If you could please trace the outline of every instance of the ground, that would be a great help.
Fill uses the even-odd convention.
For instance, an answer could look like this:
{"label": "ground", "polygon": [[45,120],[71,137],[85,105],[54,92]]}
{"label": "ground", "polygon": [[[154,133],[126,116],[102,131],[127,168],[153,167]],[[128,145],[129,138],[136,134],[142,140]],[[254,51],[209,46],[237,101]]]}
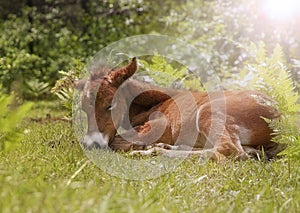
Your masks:
{"label": "ground", "polygon": [[136,181],[130,181],[111,176],[100,169],[88,159],[75,138],[72,123],[53,119],[36,119],[45,118],[47,113],[54,117],[60,117],[65,113],[58,103],[41,102],[36,104],[26,120],[22,124],[24,134],[21,144],[16,150],[5,153],[0,152],[0,212],[146,212],[295,212],[299,212],[300,206],[300,162],[292,162],[285,159],[269,162],[261,162],[252,160],[240,162],[227,161],[223,163],[209,162],[203,165],[195,159],[186,160],[173,172],[152,180]]}

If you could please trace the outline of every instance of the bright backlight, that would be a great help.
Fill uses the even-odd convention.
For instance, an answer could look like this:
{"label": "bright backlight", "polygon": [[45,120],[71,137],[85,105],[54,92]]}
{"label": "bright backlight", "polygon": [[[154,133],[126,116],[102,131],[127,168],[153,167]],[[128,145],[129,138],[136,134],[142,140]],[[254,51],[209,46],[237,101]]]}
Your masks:
{"label": "bright backlight", "polygon": [[285,19],[290,18],[300,13],[300,0],[264,0],[264,9],[267,14],[272,18],[279,19]]}

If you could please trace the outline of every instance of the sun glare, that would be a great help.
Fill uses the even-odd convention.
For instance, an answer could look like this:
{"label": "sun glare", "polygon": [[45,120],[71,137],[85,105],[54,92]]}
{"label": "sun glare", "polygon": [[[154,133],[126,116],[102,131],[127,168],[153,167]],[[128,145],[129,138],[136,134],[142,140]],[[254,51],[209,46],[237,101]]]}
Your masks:
{"label": "sun glare", "polygon": [[300,13],[300,0],[264,0],[264,9],[268,16],[275,19],[279,19],[281,20],[291,18],[296,15],[300,15],[297,13]]}

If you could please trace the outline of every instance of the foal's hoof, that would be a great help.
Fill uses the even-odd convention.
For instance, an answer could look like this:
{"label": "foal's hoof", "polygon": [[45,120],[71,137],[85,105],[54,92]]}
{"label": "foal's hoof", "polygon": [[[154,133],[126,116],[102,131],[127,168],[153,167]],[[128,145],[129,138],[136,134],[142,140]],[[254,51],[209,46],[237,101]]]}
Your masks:
{"label": "foal's hoof", "polygon": [[250,156],[246,153],[241,153],[243,154],[240,154],[234,159],[238,161],[243,161],[251,159],[250,158]]}
{"label": "foal's hoof", "polygon": [[157,147],[168,150],[177,150],[178,148],[178,146],[175,146],[163,143],[158,143],[153,145],[156,147]]}
{"label": "foal's hoof", "polygon": [[129,155],[134,157],[147,156],[152,156],[154,154],[152,150],[153,149],[150,149],[146,150],[135,150],[130,152]]}
{"label": "foal's hoof", "polygon": [[207,150],[207,153],[206,154],[208,158],[209,159],[215,162],[223,162],[227,160],[226,156],[217,151],[213,151]]}
{"label": "foal's hoof", "polygon": [[129,153],[130,156],[138,156],[136,157],[141,156],[157,156],[161,154],[162,154],[163,150],[162,152],[163,149],[158,147],[155,147],[151,148],[147,150],[134,150]]}

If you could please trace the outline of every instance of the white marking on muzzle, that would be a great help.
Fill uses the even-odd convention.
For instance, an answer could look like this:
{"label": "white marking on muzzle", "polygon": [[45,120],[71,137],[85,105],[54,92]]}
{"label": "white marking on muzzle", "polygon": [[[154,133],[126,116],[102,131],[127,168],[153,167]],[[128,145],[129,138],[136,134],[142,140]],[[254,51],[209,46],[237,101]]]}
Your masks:
{"label": "white marking on muzzle", "polygon": [[99,148],[103,149],[104,148],[108,148],[108,136],[105,135],[95,131],[96,132],[89,133],[85,135],[83,143],[88,147],[86,148]]}

